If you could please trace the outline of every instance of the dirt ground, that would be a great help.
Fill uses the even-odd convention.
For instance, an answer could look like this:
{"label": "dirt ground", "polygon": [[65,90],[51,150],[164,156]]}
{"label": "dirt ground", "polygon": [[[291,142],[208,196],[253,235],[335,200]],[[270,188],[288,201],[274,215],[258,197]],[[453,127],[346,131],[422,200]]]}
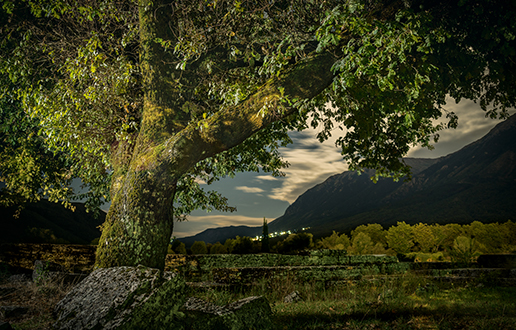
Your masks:
{"label": "dirt ground", "polygon": [[0,280],[0,307],[7,306],[26,307],[26,312],[15,312],[0,320],[4,322],[9,322],[16,330],[29,329],[33,330],[46,329],[50,329],[53,322],[52,313],[54,307],[65,295],[73,286],[73,284],[65,284],[57,280],[39,284],[33,283],[29,276],[25,275],[24,277],[17,275],[18,279],[6,278]]}

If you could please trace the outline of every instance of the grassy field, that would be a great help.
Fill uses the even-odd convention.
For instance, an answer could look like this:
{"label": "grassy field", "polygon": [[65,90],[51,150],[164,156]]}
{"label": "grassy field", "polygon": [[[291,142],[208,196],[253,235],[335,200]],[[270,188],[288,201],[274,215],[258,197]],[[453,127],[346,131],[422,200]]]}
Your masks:
{"label": "grassy field", "polygon": [[[288,280],[270,284],[264,281],[248,292],[207,290],[196,295],[217,304],[222,305],[249,295],[264,295],[269,301],[273,310],[275,323],[278,329],[498,329],[516,329],[516,287],[496,287],[480,282],[457,284],[435,282],[410,274],[400,277],[343,282],[327,286],[321,283],[297,283]],[[283,297],[294,291],[298,291],[303,300],[295,303],[283,303]]]}
{"label": "grassy field", "polygon": [[[269,281],[263,280],[254,287],[246,289],[192,289],[191,294],[217,304],[222,305],[251,295],[263,295],[269,300],[274,314],[273,318],[278,329],[497,329],[516,329],[516,288],[490,286],[488,282],[474,282],[458,284],[436,282],[415,275],[407,274],[400,277],[371,278],[358,281],[345,281],[328,285],[317,281],[310,283],[301,283],[291,279],[284,279],[280,281]],[[34,329],[49,329],[53,321],[51,314],[53,307],[70,288],[51,283],[38,286],[29,281],[22,285],[18,284],[16,292],[0,299],[0,305],[15,305],[29,307],[29,313],[20,318],[8,319],[16,330]],[[283,303],[283,297],[294,291],[298,291],[303,300],[294,303]]]}

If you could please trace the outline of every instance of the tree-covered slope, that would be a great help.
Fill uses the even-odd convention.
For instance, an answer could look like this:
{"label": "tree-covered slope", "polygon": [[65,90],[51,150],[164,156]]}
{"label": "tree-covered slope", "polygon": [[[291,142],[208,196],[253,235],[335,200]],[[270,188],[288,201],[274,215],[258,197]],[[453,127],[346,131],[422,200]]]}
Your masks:
{"label": "tree-covered slope", "polygon": [[396,223],[397,221],[434,223],[456,222],[463,223],[478,220],[486,222],[513,219],[516,215],[516,147],[516,116],[513,116],[495,127],[484,137],[454,153],[438,159],[406,159],[407,164],[413,167],[413,179],[407,182],[394,182],[389,179],[380,179],[376,185],[369,178],[373,172],[366,172],[362,176],[350,171],[330,177],[324,182],[310,189],[302,195],[286,210],[285,214],[269,224],[272,232],[311,226],[315,232],[347,231],[362,223],[380,223],[387,226]]}
{"label": "tree-covered slope", "polygon": [[65,208],[60,204],[52,203],[45,200],[41,200],[36,203],[28,203],[21,212],[19,218],[14,218],[15,207],[0,207],[0,243],[57,243],[88,244],[94,239],[100,237],[100,231],[98,227],[105,221],[105,213],[102,211],[97,219],[91,213],[87,213],[82,203],[72,203],[75,208],[75,212]]}

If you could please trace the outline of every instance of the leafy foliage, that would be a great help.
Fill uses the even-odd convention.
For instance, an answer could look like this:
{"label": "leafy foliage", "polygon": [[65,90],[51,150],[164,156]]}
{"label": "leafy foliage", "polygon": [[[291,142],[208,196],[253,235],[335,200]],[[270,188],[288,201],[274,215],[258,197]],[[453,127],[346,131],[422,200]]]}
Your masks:
{"label": "leafy foliage", "polygon": [[392,226],[387,233],[387,240],[388,244],[392,249],[398,253],[408,253],[414,244],[413,239],[413,228],[409,225],[404,222],[398,222],[396,226]]}
{"label": "leafy foliage", "polygon": [[204,241],[195,241],[191,248],[192,254],[207,254],[208,252],[206,244]]}
{"label": "leafy foliage", "polygon": [[474,238],[463,236],[458,236],[454,241],[452,249],[450,253],[453,262],[467,263],[472,262],[474,258],[478,257],[480,254],[478,244]]}
{"label": "leafy foliage", "polygon": [[[186,127],[194,127],[198,135],[215,128],[213,123],[229,109],[270,87],[273,80],[279,102],[265,103],[256,116],[274,117],[273,123],[241,138],[236,146],[203,158],[182,172],[175,185],[172,212],[178,220],[196,209],[234,211],[225,198],[216,192],[204,190],[198,182],[210,183],[240,171],[266,171],[278,176],[286,165],[277,149],[291,142],[287,132],[293,129],[317,128],[319,141],[327,140],[338,128],[344,132],[336,141],[351,169],[374,168],[377,176],[403,177],[410,169],[400,160],[415,143],[430,148],[440,129],[457,126],[457,117],[443,107],[447,94],[457,101],[466,98],[478,101],[490,117],[507,116],[506,108],[516,105],[514,64],[516,11],[513,3],[502,1],[370,1],[366,0],[340,1],[261,0],[255,1],[204,0],[163,2],[155,13],[165,33],[142,45],[140,37],[147,25],[137,11],[144,12],[155,3],[129,0],[57,1],[5,0],[0,11],[0,72],[5,79],[0,82],[2,114],[9,113],[8,118],[28,118],[20,121],[7,120],[20,132],[31,126],[30,142],[16,137],[14,130],[3,131],[18,147],[4,150],[24,159],[24,163],[11,160],[0,162],[0,171],[11,180],[3,199],[10,203],[20,200],[33,200],[44,193],[66,203],[74,196],[68,189],[69,179],[79,176],[90,189],[86,196],[93,206],[114,196],[130,167],[131,159],[140,157],[134,145],[162,148],[164,136],[179,138]],[[292,96],[285,92],[295,82],[282,80],[283,75],[318,54],[331,54],[333,81],[314,97]],[[166,65],[159,87],[149,87],[152,74],[146,63],[149,51],[166,55],[159,63]],[[170,100],[166,119],[144,111],[145,101],[165,93]],[[437,121],[444,112],[448,117],[447,124]]]}
{"label": "leafy foliage", "polygon": [[276,251],[280,253],[287,253],[298,252],[306,249],[313,248],[314,245],[313,240],[313,235],[309,233],[302,232],[295,234],[290,234],[287,238],[282,241],[278,242],[275,247]]}
{"label": "leafy foliage", "polygon": [[347,250],[350,245],[350,241],[349,237],[345,234],[341,234],[340,237],[338,232],[333,231],[332,235],[329,236],[321,239],[318,243],[318,247],[320,247],[324,249],[341,250]]}

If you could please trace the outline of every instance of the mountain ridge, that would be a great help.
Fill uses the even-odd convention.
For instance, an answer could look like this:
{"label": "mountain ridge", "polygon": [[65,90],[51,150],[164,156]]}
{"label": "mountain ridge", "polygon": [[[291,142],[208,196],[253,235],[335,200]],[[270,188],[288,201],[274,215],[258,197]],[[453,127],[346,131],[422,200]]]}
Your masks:
{"label": "mountain ridge", "polygon": [[71,203],[75,207],[75,211],[65,208],[62,204],[53,203],[43,199],[35,203],[27,203],[22,210],[18,218],[13,217],[16,207],[0,207],[0,243],[56,243],[79,244],[89,244],[96,238],[100,237],[100,231],[98,228],[104,221],[106,216],[106,212],[100,211],[97,219],[91,213],[87,213],[83,203]]}
{"label": "mountain ridge", "polygon": [[[516,141],[516,115],[512,115],[506,120],[493,127],[486,135],[455,152],[439,158],[403,158],[412,169],[412,180],[395,182],[387,178],[382,178],[375,184],[369,179],[375,172],[367,169],[362,175],[348,171],[331,176],[321,183],[314,186],[298,197],[287,209],[284,214],[269,223],[269,233],[310,227],[315,236],[329,235],[332,230],[347,232],[360,224],[377,223],[387,226],[394,225],[398,220],[413,224],[421,222],[428,223],[445,223],[449,222],[466,223],[477,220],[485,222],[505,221],[516,216],[516,145],[510,142]],[[196,235],[180,239],[186,242],[194,240],[203,240],[209,243],[216,243],[204,239],[206,230]],[[246,231],[253,232],[253,236],[261,234],[261,227],[247,227]],[[224,226],[217,229],[219,239],[224,237]]]}

